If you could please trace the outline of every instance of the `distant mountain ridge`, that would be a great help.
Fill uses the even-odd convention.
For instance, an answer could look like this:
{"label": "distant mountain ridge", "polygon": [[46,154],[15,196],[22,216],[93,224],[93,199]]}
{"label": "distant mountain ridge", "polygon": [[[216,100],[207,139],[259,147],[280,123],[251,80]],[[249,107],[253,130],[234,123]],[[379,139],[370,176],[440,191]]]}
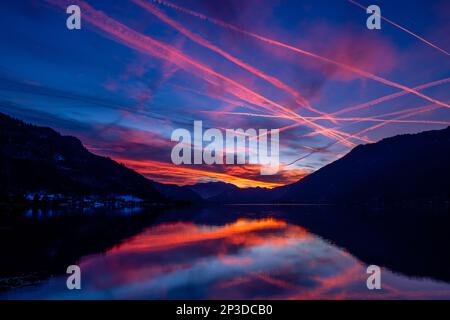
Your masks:
{"label": "distant mountain ridge", "polygon": [[193,192],[174,185],[165,185],[149,180],[138,173],[106,157],[95,155],[88,151],[77,138],[69,136],[63,136],[50,128],[35,126],[13,118],[0,112],[0,181],[0,198],[4,198],[22,196],[26,193],[34,193],[38,192],[68,195],[96,195],[100,196],[119,195],[130,195],[151,202],[190,201],[197,201],[201,198]]}
{"label": "distant mountain ridge", "polygon": [[213,198],[218,195],[224,192],[229,191],[239,190],[240,188],[233,184],[222,182],[217,181],[215,182],[211,182],[199,183],[192,185],[186,185],[185,187],[195,192],[199,195],[205,200]]}
{"label": "distant mountain ridge", "polygon": [[255,187],[240,189],[239,188],[227,190],[215,196],[208,199],[211,202],[221,203],[236,204],[260,204],[262,203],[267,204],[275,202],[287,191],[286,186],[276,188],[272,189],[260,187]]}
{"label": "distant mountain ridge", "polygon": [[436,201],[441,202],[450,201],[450,127],[441,130],[427,131],[421,133],[400,135],[384,139],[376,143],[357,146],[344,157],[318,170],[295,183],[273,189],[255,188],[229,190],[217,195],[209,200],[219,203],[288,203],[333,204],[377,204],[399,202],[423,202]]}

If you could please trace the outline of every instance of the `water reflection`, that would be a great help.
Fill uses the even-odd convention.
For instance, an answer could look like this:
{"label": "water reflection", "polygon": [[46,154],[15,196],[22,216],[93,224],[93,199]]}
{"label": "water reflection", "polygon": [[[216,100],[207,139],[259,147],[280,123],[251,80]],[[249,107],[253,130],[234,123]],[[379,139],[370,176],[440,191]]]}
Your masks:
{"label": "water reflection", "polygon": [[1,298],[80,299],[233,299],[368,299],[391,298],[450,298],[450,284],[427,279],[413,279],[382,269],[382,290],[369,291],[366,286],[366,265],[344,250],[309,232],[302,226],[291,224],[280,218],[269,217],[260,219],[239,218],[220,225],[212,225],[182,221],[158,223],[102,253],[82,257],[79,262],[82,272],[82,291],[68,291],[65,286],[66,277],[54,277],[41,285],[14,290],[7,293]]}

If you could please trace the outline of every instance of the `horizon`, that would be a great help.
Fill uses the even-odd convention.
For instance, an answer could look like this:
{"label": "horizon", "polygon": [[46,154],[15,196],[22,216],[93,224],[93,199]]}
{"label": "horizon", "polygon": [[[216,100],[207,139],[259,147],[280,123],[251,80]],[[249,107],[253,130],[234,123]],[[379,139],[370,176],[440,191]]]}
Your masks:
{"label": "horizon", "polygon": [[[262,8],[257,1],[216,3],[206,1],[162,2],[135,0],[125,4],[120,2],[70,1],[80,5],[83,14],[81,30],[68,30],[65,26],[67,15],[62,8],[68,1],[50,0],[39,3],[30,0],[19,3],[0,3],[4,16],[0,23],[0,40],[9,44],[0,52],[0,111],[29,123],[50,127],[62,134],[76,136],[91,153],[111,158],[157,182],[182,185],[219,181],[242,187],[275,187],[293,183],[345,155],[356,146],[396,135],[446,128],[450,125],[449,108],[450,63],[448,57],[450,24],[445,17],[450,5],[444,1],[419,1],[410,6],[407,2],[378,1],[384,16],[420,36],[422,40],[383,20],[381,30],[368,30],[365,25],[368,14],[350,1],[326,2],[269,1]],[[274,176],[262,176],[258,165],[174,165],[169,155],[175,143],[169,139],[172,131],[179,128],[191,130],[195,120],[203,121],[205,128],[259,128],[280,129],[280,171]]]}
{"label": "horizon", "polygon": [[[212,181],[202,181],[190,184],[174,184],[174,185],[190,187],[191,186],[195,186],[200,184],[215,183],[221,183],[230,184],[241,189],[254,188],[272,189],[277,187],[258,186],[242,187],[238,185],[231,182],[224,181],[218,180]],[[44,126],[38,126],[35,124],[28,122],[24,120],[10,115],[2,112],[0,114],[8,117],[14,120],[22,122],[27,125],[36,126],[42,129],[50,129],[54,131],[63,137],[72,137],[77,139],[82,143],[83,147],[87,149],[83,143],[78,137],[71,135],[64,135],[53,128]],[[422,131],[414,134],[418,134],[431,131],[442,130],[446,130],[450,129],[450,125],[442,129],[434,129]],[[132,168],[128,167],[125,163],[111,159],[122,165],[135,172],[140,173]],[[310,174],[308,174],[298,180],[280,186],[287,186],[294,183],[298,182],[304,178]],[[397,135],[391,136],[383,138],[382,140],[387,139],[394,138],[403,135],[402,133]],[[104,155],[99,155],[92,151],[88,150],[90,152],[95,155],[102,156]],[[151,180],[150,178],[143,175],[147,179]],[[349,154],[350,153],[353,149],[349,150]],[[367,143],[372,144],[377,142]],[[320,168],[315,171],[321,170]],[[162,183],[165,184],[171,184],[169,183]],[[327,165],[329,164],[325,164],[324,167]],[[311,174],[316,171],[309,173]]]}

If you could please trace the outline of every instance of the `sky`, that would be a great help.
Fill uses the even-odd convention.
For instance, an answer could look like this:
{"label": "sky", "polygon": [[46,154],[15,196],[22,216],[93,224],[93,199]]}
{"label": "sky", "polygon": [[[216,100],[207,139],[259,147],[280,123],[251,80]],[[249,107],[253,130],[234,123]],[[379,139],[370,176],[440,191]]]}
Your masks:
{"label": "sky", "polygon": [[[51,127],[63,134],[77,136],[91,152],[114,159],[156,181],[181,185],[212,181],[224,181],[243,187],[274,187],[294,182],[343,156],[360,144],[371,143],[394,135],[446,128],[450,123],[450,18],[450,3],[444,0],[422,1],[366,1],[330,0],[286,1],[278,0],[168,1],[134,0],[128,1],[25,0],[21,1],[0,1],[0,111],[31,123]],[[171,133],[178,128],[193,130],[193,121],[202,121],[204,128],[280,129],[280,169],[277,174],[262,176],[258,165],[174,165],[169,154],[176,142],[171,141]],[[382,18],[380,30],[370,30],[365,26],[368,15],[363,8],[373,4],[380,6]],[[66,7],[75,3],[81,7],[81,30],[68,30]]]}

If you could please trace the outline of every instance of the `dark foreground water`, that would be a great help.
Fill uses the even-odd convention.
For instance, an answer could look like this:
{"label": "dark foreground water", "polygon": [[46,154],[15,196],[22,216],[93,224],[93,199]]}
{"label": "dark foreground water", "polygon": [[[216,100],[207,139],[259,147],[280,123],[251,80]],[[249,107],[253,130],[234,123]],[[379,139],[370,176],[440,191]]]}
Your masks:
{"label": "dark foreground water", "polygon": [[[17,270],[26,279],[27,274],[38,274],[37,279],[22,287],[0,292],[0,299],[396,299],[450,299],[450,284],[448,278],[448,250],[444,251],[432,241],[427,244],[423,237],[429,240],[430,234],[440,232],[438,227],[430,227],[422,222],[402,224],[406,229],[387,227],[389,215],[360,213],[348,219],[336,219],[340,213],[331,208],[312,208],[307,206],[285,209],[281,207],[229,207],[220,208],[182,209],[162,213],[136,212],[118,212],[111,214],[90,212],[70,217],[54,214],[30,213],[22,219],[31,223],[25,227],[27,234],[15,235],[15,241],[9,244],[17,249],[2,247],[3,257],[9,261],[3,269],[3,279],[14,278]],[[366,285],[367,276],[366,269],[370,263],[382,266],[381,290],[369,290]],[[81,267],[81,290],[67,290],[65,270],[70,263]],[[11,230],[25,224],[22,220],[6,226]],[[43,230],[40,236],[37,231],[39,227]],[[443,219],[441,215],[436,215],[436,219]]]}

